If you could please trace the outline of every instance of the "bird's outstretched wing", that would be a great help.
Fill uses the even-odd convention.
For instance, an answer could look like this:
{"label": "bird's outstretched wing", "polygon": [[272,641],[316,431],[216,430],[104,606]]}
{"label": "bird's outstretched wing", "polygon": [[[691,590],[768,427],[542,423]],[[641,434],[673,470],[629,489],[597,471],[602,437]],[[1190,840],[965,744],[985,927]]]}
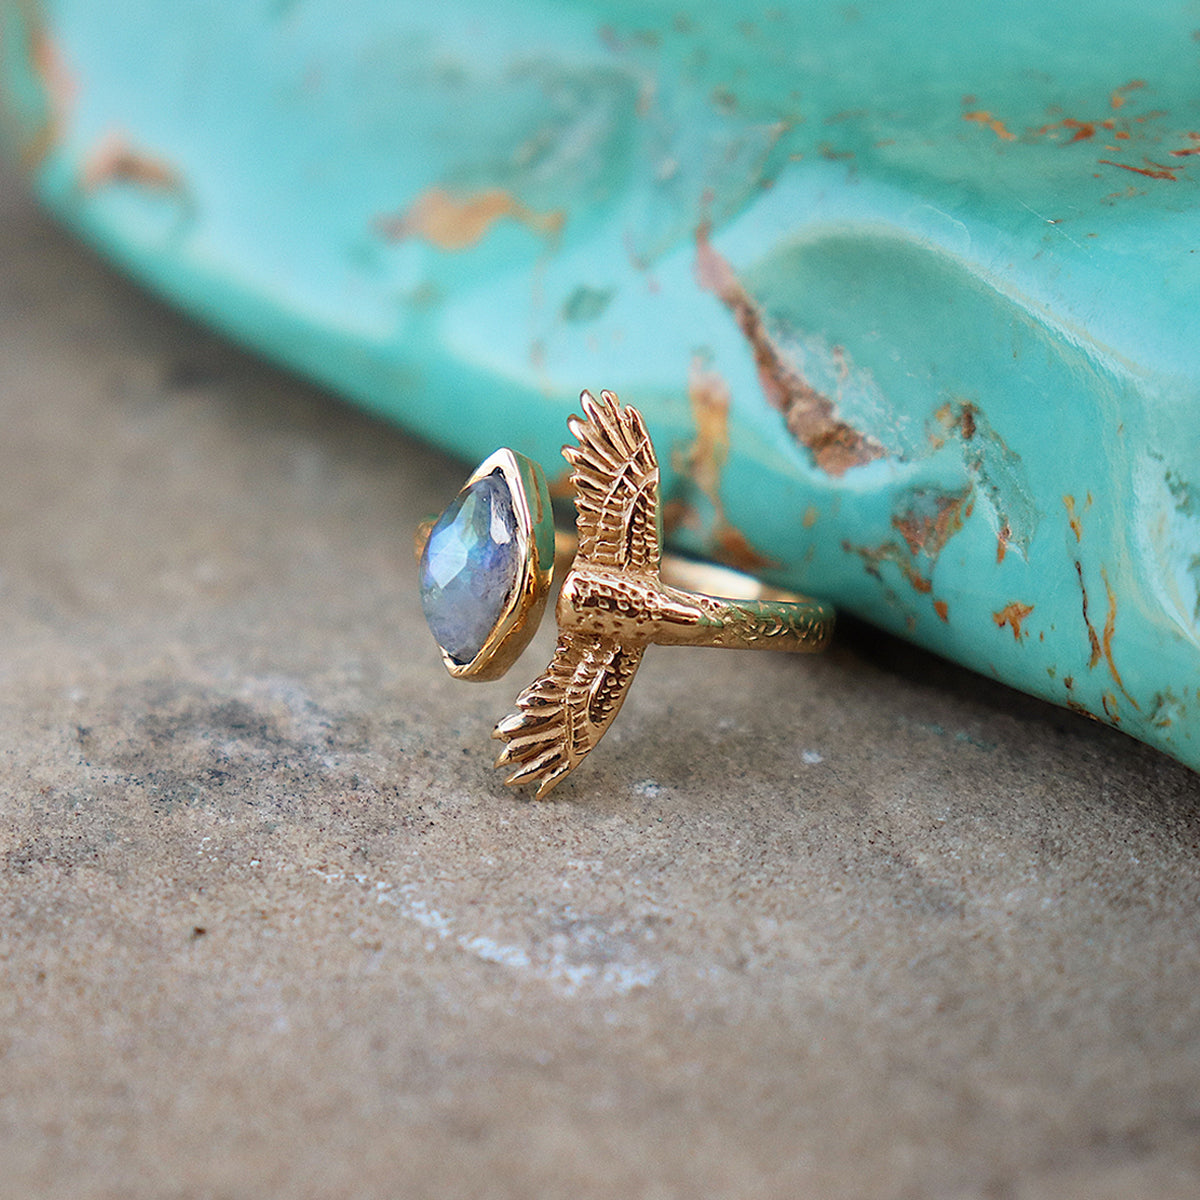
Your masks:
{"label": "bird's outstretched wing", "polygon": [[492,736],[508,743],[497,759],[496,767],[517,766],[505,781],[510,785],[538,783],[537,798],[541,798],[597,744],[622,704],[643,653],[643,646],[626,647],[608,635],[574,632],[568,637],[561,637],[547,670],[517,697],[517,710],[498,724]]}
{"label": "bird's outstretched wing", "polygon": [[599,402],[586,390],[580,397],[585,419],[573,415],[567,423],[580,445],[563,447],[563,455],[574,469],[570,478],[576,490],[578,562],[603,568],[657,575],[660,561],[659,503],[659,465],[643,420],[638,410],[621,406],[613,393],[602,390]]}

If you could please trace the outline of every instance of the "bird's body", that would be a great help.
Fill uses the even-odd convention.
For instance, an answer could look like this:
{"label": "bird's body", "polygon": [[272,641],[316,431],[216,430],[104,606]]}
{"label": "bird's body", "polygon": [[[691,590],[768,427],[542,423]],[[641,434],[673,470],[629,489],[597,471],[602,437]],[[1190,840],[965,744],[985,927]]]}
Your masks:
{"label": "bird's body", "polygon": [[690,628],[704,621],[706,614],[697,600],[664,586],[657,578],[580,567],[571,571],[560,593],[557,609],[557,617],[560,627],[572,627],[587,631],[617,634],[623,641],[638,642],[660,641],[662,636],[669,638],[672,627]]}

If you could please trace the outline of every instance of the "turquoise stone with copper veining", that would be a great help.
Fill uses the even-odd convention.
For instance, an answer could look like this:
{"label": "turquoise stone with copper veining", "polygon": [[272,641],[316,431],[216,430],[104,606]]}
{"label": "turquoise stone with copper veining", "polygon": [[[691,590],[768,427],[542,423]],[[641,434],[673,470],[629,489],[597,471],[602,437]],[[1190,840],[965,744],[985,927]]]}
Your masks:
{"label": "turquoise stone with copper veining", "polygon": [[[51,211],[113,261],[193,314],[471,462],[502,445],[552,465],[581,388],[609,388],[641,410],[660,450],[668,544],[815,595],[987,675],[1113,725],[1200,769],[1200,118],[1196,0],[1011,0],[999,6],[924,0],[470,0],[435,6],[407,0],[279,0],[265,5],[236,0],[0,0],[0,138]],[[493,609],[453,575],[427,597],[470,653]]]}
{"label": "turquoise stone with copper veining", "polygon": [[471,483],[444,511],[432,529],[420,561],[420,595],[426,619],[438,643],[459,664],[474,660],[503,614],[519,578],[522,560],[511,493],[502,475],[497,472]]}

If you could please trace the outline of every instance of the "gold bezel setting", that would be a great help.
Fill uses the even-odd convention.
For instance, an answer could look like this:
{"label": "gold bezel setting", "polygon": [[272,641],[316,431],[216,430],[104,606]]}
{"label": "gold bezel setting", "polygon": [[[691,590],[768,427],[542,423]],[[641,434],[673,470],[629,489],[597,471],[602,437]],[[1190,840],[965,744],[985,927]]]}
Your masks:
{"label": "gold bezel setting", "polygon": [[[502,677],[521,655],[539,626],[549,592],[554,560],[554,526],[548,488],[543,471],[533,460],[507,448],[498,449],[478,466],[461,488],[456,500],[479,481],[499,473],[512,503],[518,554],[518,575],[502,610],[480,650],[468,663],[459,662],[440,646],[444,665],[454,678],[488,682]],[[418,532],[416,551],[420,559],[435,521],[423,524]]]}

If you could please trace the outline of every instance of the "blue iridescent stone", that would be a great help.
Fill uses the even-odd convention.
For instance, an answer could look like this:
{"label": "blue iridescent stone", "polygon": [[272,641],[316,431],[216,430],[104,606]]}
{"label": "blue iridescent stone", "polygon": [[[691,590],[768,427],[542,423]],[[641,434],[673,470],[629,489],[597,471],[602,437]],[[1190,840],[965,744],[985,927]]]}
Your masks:
{"label": "blue iridescent stone", "polygon": [[521,554],[517,532],[517,521],[509,485],[498,471],[472,483],[444,511],[432,529],[420,562],[420,595],[426,619],[439,645],[460,665],[475,659],[503,612],[520,576]]}

